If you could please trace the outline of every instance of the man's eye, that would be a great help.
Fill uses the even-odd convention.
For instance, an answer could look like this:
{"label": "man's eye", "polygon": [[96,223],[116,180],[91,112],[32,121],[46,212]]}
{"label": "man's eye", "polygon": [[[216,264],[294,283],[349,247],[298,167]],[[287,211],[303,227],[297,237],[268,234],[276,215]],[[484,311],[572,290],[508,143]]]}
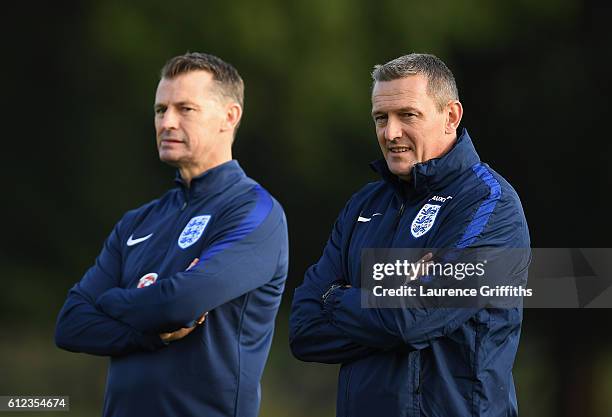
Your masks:
{"label": "man's eye", "polygon": [[383,115],[379,115],[374,117],[374,120],[376,124],[384,124],[386,122],[387,118],[388,117]]}
{"label": "man's eye", "polygon": [[404,113],[402,113],[401,116],[407,118],[414,117],[415,115],[414,113],[406,112]]}
{"label": "man's eye", "polygon": [[166,109],[162,108],[156,108],[154,111],[156,115],[160,115],[164,113]]}
{"label": "man's eye", "polygon": [[194,108],[188,107],[183,107],[180,109],[184,112],[190,112],[195,110]]}

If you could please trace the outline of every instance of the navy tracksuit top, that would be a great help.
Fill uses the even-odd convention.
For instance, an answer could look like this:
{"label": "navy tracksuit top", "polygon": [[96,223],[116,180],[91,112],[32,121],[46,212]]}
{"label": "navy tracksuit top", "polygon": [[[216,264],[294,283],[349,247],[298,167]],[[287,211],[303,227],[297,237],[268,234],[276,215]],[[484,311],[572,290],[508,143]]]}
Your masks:
{"label": "navy tracksuit top", "polygon": [[[361,308],[361,251],[368,248],[530,248],[529,233],[519,198],[509,183],[479,159],[465,128],[451,150],[442,157],[414,165],[410,182],[403,182],[388,170],[385,160],[376,161],[372,166],[382,177],[381,181],[368,184],[352,197],[339,216],[320,260],[306,272],[304,283],[295,290],[290,321],[290,343],[294,355],[301,360],[328,363],[341,363],[338,385],[337,412],[338,417],[416,417],[517,416],[517,406],[512,369],[518,345],[522,318],[522,308],[425,308],[421,309]],[[515,281],[526,282],[529,257],[527,252],[506,271]],[[350,284],[351,288],[337,288],[328,293],[329,288],[338,281]],[[429,219],[425,222],[423,214],[428,211]]]}
{"label": "navy tracksuit top", "polygon": [[[188,187],[177,177],[178,186],[158,199],[125,214],[112,231],[95,263],[71,290],[59,315],[56,330],[56,345],[71,351],[110,356],[103,416],[110,417],[164,416],[251,417],[257,416],[260,399],[260,381],[273,336],[274,322],[284,287],[288,266],[287,224],[282,208],[259,184],[247,177],[236,161],[229,161],[194,178]],[[159,337],[160,333],[191,326],[204,312],[209,312],[204,323],[184,338],[165,345]],[[194,258],[199,258],[198,265],[186,271]]]}

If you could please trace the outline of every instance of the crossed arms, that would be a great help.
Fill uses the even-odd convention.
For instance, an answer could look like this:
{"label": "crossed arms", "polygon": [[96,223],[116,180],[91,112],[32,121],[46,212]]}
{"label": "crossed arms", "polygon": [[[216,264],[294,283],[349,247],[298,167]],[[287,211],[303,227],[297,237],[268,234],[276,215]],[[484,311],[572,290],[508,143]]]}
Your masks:
{"label": "crossed arms", "polygon": [[[306,272],[304,283],[295,290],[290,321],[290,345],[294,356],[301,360],[328,363],[341,363],[353,361],[375,353],[391,350],[412,350],[425,348],[435,339],[449,335],[478,312],[479,308],[361,308],[361,289],[347,285],[335,286],[336,283],[349,284],[343,275],[343,235],[351,235],[344,230],[344,224],[352,225],[356,221],[350,213],[350,201],[337,220],[320,260]],[[487,228],[470,241],[470,245],[484,247],[494,246],[505,247],[521,242],[523,230],[514,223],[514,219],[498,216],[494,222],[487,224]],[[449,220],[446,238],[438,243],[440,248],[453,247],[460,238],[465,238],[464,230],[471,218]],[[508,274],[523,274],[529,260],[523,259],[508,270]],[[482,201],[474,201],[476,209]],[[469,214],[476,210],[467,210]]]}
{"label": "crossed arms", "polygon": [[[271,199],[265,211],[259,205],[264,203],[261,199],[251,204],[246,204],[233,211],[216,230],[210,244],[200,256],[200,262],[192,268],[158,280],[155,284],[139,289],[120,288],[122,262],[121,247],[124,243],[124,220],[118,223],[106,241],[102,250],[95,263],[69,292],[67,299],[58,317],[55,336],[56,344],[63,349],[91,354],[116,356],[141,351],[154,351],[167,345],[159,335],[191,328],[209,311],[265,284],[274,276],[277,267],[281,249],[286,243],[286,224],[280,208],[272,207]],[[254,211],[260,217],[245,223],[244,219]],[[166,339],[172,336],[165,334]]]}

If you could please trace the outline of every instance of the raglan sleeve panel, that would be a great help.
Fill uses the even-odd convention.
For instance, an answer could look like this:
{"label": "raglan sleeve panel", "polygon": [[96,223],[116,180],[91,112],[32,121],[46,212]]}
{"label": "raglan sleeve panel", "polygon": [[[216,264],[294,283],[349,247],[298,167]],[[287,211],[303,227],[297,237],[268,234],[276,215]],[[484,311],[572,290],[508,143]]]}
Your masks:
{"label": "raglan sleeve panel", "polygon": [[157,334],[138,331],[128,324],[108,315],[95,306],[95,300],[104,292],[119,285],[121,269],[121,253],[120,249],[121,231],[128,218],[127,214],[115,227],[105,242],[101,252],[97,258],[95,263],[85,274],[80,281],[71,288],[57,319],[55,335],[55,341],[58,347],[69,351],[80,352],[98,355],[122,355],[137,351],[151,351],[161,348],[164,344]]}
{"label": "raglan sleeve panel", "polygon": [[339,215],[320,260],[307,270],[303,283],[295,290],[292,303],[290,319],[290,346],[295,358],[305,361],[328,363],[340,363],[352,361],[368,355],[376,351],[370,347],[357,343],[340,328],[330,323],[323,308],[322,298],[335,283],[342,284],[346,282],[342,272],[342,257],[343,231],[344,225],[349,221],[351,200]]}

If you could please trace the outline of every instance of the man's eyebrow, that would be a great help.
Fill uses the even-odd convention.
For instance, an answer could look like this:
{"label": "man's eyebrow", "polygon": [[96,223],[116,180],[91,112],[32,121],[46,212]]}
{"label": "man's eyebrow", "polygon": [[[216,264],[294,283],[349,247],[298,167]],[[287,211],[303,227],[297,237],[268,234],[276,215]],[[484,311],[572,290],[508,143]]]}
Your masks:
{"label": "man's eyebrow", "polygon": [[403,106],[405,107],[391,109],[391,110],[386,109],[374,110],[372,111],[372,115],[377,115],[389,113],[389,111],[396,112],[396,113],[411,112],[421,114],[420,110],[415,107],[409,106]]}
{"label": "man's eyebrow", "polygon": [[420,112],[416,107],[410,106],[405,106],[401,108],[396,110],[396,111],[401,112],[406,112],[410,111],[411,112],[415,112],[420,113]]}
{"label": "man's eyebrow", "polygon": [[[187,100],[183,100],[185,101],[181,101],[174,103],[170,103],[170,105],[175,106],[186,106],[184,105],[195,107],[199,107],[197,103]],[[168,103],[160,102],[162,103],[156,103],[154,104],[154,108],[164,108],[168,107]]]}
{"label": "man's eyebrow", "polygon": [[196,103],[188,100],[184,100],[176,103],[172,103],[176,106],[184,106],[186,105],[195,107],[199,107]]}

